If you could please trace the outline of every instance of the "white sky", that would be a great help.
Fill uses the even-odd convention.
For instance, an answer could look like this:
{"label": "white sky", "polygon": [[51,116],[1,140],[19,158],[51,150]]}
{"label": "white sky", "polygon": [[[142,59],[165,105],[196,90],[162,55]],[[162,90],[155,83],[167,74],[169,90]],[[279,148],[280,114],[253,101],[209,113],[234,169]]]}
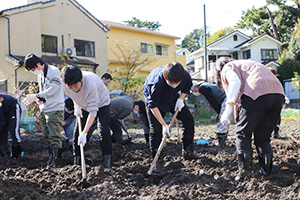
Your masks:
{"label": "white sky", "polygon": [[[240,19],[242,12],[252,8],[253,5],[256,8],[260,7],[266,4],[266,0],[185,0],[153,0],[149,1],[137,0],[108,0],[104,1],[98,0],[76,0],[99,20],[105,20],[117,22],[121,22],[132,19],[133,16],[143,21],[157,21],[162,25],[160,28],[160,32],[179,37],[182,39],[196,28],[202,28],[204,25],[204,3],[206,10],[206,24],[208,28],[212,33],[222,28],[230,26],[233,27]],[[27,4],[27,0],[0,0],[0,10],[21,6]]]}

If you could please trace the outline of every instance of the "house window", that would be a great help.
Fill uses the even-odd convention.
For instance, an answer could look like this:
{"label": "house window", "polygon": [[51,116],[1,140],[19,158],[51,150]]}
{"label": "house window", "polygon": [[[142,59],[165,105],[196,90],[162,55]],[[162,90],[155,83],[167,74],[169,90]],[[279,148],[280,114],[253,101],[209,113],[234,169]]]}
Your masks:
{"label": "house window", "polygon": [[41,44],[42,52],[57,53],[57,38],[56,36],[42,35],[41,38]]}
{"label": "house window", "polygon": [[237,35],[234,35],[233,38],[234,41],[238,41],[238,39]]}
{"label": "house window", "polygon": [[141,52],[145,54],[149,54],[153,55],[153,44],[150,44],[141,42],[140,44],[141,46]]}
{"label": "house window", "polygon": [[157,45],[156,46],[156,55],[165,56],[167,57],[168,55],[168,47],[167,46]]}
{"label": "house window", "polygon": [[78,56],[95,57],[95,43],[91,41],[87,41],[74,39],[74,45],[76,49],[76,55]]}
{"label": "house window", "polygon": [[262,60],[268,60],[268,61],[272,60],[276,60],[278,59],[277,50],[275,49],[262,49],[261,52]]}
{"label": "house window", "polygon": [[251,58],[251,53],[250,48],[249,50],[243,51],[243,59],[247,59]]}

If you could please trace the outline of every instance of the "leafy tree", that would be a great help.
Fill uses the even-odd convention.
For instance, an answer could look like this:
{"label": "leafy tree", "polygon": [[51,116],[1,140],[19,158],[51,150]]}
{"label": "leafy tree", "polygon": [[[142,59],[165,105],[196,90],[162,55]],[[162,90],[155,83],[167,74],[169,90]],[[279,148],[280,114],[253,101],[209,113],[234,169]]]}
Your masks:
{"label": "leafy tree", "polygon": [[300,61],[298,60],[290,59],[290,58],[288,59],[284,59],[281,64],[278,68],[279,79],[282,81],[286,79],[290,79],[294,77],[294,72],[298,72],[300,75]]}
{"label": "leafy tree", "polygon": [[[194,29],[189,35],[185,36],[185,37],[182,42],[181,45],[182,48],[186,48],[190,51],[193,52],[197,50],[203,46],[204,44],[204,29],[202,28],[200,29]],[[209,33],[207,35],[209,38]]]}
{"label": "leafy tree", "polygon": [[300,76],[298,72],[295,72],[294,75],[294,77],[292,81],[293,85],[293,89],[296,89],[300,91]]}
{"label": "leafy tree", "polygon": [[[207,41],[207,45],[208,44],[215,41],[220,38],[228,34],[229,33],[234,31],[234,28],[230,27],[229,28],[223,28],[217,31],[210,35],[210,36]],[[228,29],[228,32],[227,30]]]}
{"label": "leafy tree", "polygon": [[134,48],[126,43],[128,42],[123,43],[119,43],[115,41],[115,48],[110,49],[115,56],[118,61],[119,66],[114,72],[114,80],[120,83],[122,91],[126,93],[134,91],[134,95],[130,95],[135,99],[140,94],[136,92],[138,88],[142,86],[146,77],[135,77],[136,73],[140,71],[144,67],[156,61],[156,58],[152,56],[147,54],[143,54],[140,48]]}
{"label": "leafy tree", "polygon": [[159,27],[162,25],[157,21],[158,22],[150,21],[142,21],[138,19],[135,17],[134,17],[130,20],[124,21],[124,23],[126,23],[128,25],[139,28],[146,28],[153,31],[159,31]]}

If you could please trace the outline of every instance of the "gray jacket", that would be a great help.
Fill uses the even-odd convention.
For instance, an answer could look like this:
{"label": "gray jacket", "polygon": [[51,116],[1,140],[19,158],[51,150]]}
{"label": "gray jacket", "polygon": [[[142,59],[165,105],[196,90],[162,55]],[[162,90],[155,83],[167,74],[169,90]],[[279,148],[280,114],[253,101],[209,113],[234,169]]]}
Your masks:
{"label": "gray jacket", "polygon": [[112,99],[111,100],[110,111],[110,115],[111,117],[115,117],[118,119],[123,119],[127,116],[133,111],[134,103],[133,99],[129,96],[127,95],[123,95],[125,96],[119,96]]}

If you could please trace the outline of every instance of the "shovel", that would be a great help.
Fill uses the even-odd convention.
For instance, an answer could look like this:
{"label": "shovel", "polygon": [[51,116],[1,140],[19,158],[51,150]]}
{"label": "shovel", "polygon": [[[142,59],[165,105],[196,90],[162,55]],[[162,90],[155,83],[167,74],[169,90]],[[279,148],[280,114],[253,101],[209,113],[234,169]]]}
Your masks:
{"label": "shovel", "polygon": [[[153,171],[153,170],[156,166],[157,161],[164,146],[166,142],[167,138],[167,134],[164,134],[163,137],[162,142],[160,144],[156,154],[151,164],[150,168],[147,173],[149,175],[151,175]],[[179,111],[178,109],[177,109],[173,116],[169,125],[169,130],[171,129],[174,122],[176,118]]]}
{"label": "shovel", "polygon": [[[84,150],[82,142],[80,145],[81,160],[82,176],[83,180],[86,180],[86,167],[85,163]],[[80,117],[77,117],[78,127],[79,131],[79,135],[82,134],[82,130]]]}

